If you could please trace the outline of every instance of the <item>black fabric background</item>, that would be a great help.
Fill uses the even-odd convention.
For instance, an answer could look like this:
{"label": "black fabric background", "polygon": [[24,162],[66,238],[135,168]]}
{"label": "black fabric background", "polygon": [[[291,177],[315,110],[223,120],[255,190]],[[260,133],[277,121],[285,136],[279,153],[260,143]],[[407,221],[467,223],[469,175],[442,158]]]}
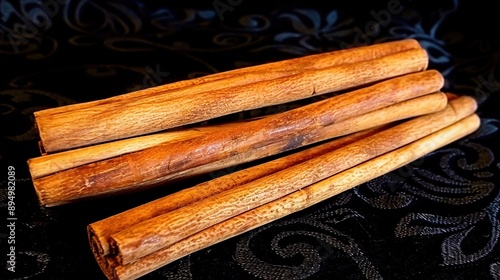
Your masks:
{"label": "black fabric background", "polygon": [[[499,121],[498,107],[500,43],[498,9],[485,1],[442,1],[438,2],[400,1],[402,9],[370,36],[360,36],[357,30],[366,31],[366,24],[374,20],[373,14],[386,9],[389,1],[352,1],[348,3],[303,1],[295,2],[259,2],[244,0],[221,18],[215,13],[213,2],[95,1],[18,1],[2,0],[0,4],[0,158],[2,165],[0,197],[1,217],[7,217],[7,165],[16,168],[16,237],[17,273],[2,270],[1,279],[105,279],[90,252],[85,229],[88,224],[180,189],[244,167],[240,166],[138,194],[90,201],[52,208],[39,207],[26,164],[28,159],[39,155],[32,113],[37,110],[108,97],[148,87],[241,67],[344,48],[415,37],[430,54],[430,68],[439,70],[446,79],[445,90],[478,98],[482,126],[476,133],[439,150],[414,163],[303,211],[188,256],[148,275],[145,279],[500,279],[499,162]],[[3,226],[1,234],[2,269],[6,262],[8,230]],[[246,112],[247,117],[268,111]],[[156,69],[161,72],[156,77],[150,73]]]}

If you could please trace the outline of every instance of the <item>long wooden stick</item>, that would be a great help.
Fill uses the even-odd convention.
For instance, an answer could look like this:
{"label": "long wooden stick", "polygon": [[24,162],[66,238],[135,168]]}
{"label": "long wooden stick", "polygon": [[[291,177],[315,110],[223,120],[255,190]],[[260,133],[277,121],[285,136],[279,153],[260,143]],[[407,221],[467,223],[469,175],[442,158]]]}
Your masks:
{"label": "long wooden stick", "polygon": [[[442,109],[446,106],[446,98],[440,93],[427,95],[398,103],[387,107],[358,116],[327,126],[302,132],[291,139],[290,138],[278,139],[278,141],[260,146],[222,159],[167,175],[149,182],[142,183],[146,186],[153,186],[159,182],[171,182],[186,178],[237,165],[280,153],[325,140],[345,135],[395,121],[438,111]],[[307,135],[307,137],[300,136]]]}
{"label": "long wooden stick", "polygon": [[[35,179],[94,162],[153,147],[164,143],[184,140],[199,136],[205,133],[212,133],[233,127],[241,126],[242,122],[233,122],[222,125],[208,126],[160,133],[111,142],[93,146],[76,149],[29,159],[28,164],[32,179]],[[434,112],[443,109],[446,104],[446,97],[441,92],[416,98],[403,102],[359,116],[355,117],[334,125],[319,129],[311,134],[308,140],[312,143],[331,138],[335,135],[344,135],[386,123],[401,119]],[[210,164],[211,168],[197,168],[188,173],[184,173],[185,177],[210,172],[222,168],[254,160],[259,153],[253,153],[243,154],[236,158],[232,157],[232,160],[224,160],[228,163],[218,162]],[[285,147],[285,143],[281,140],[278,147]],[[265,149],[271,149],[267,145]]]}
{"label": "long wooden stick", "polygon": [[249,168],[204,182],[193,187],[185,189],[164,197],[126,211],[89,225],[89,239],[96,238],[97,240],[96,247],[101,255],[109,255],[109,248],[108,239],[113,233],[117,233],[133,225],[179,208],[238,186],[259,178],[284,169],[317,156],[362,139],[381,130],[382,128],[370,129],[356,133],[330,141],[324,144]]}
{"label": "long wooden stick", "polygon": [[277,172],[188,205],[137,224],[111,236],[110,241],[112,252],[116,252],[118,263],[127,264],[196,233],[213,225],[269,202],[304,187],[324,179],[332,175],[387,152],[391,151],[445,127],[474,112],[476,108],[476,102],[471,98],[464,97],[450,102],[446,109],[436,113],[420,117],[361,140],[332,152],[314,158],[281,171]]}
{"label": "long wooden stick", "polygon": [[106,267],[101,267],[109,279],[129,280],[138,278],[191,253],[213,245],[306,208],[389,172],[407,164],[429,153],[463,137],[475,131],[480,126],[480,121],[477,115],[471,115],[441,130],[401,148],[363,163],[317,183],[311,185],[279,199],[222,222],[156,252],[127,265],[119,265],[113,262],[112,258],[99,256],[94,253],[98,259],[102,258],[110,265]]}
{"label": "long wooden stick", "polygon": [[[241,85],[251,83],[268,79],[272,79],[289,75],[305,70],[319,69],[373,59],[408,50],[421,48],[420,44],[415,39],[404,39],[401,40],[348,49],[329,52],[274,62],[217,73],[197,78],[175,82],[129,93],[116,96],[105,99],[75,104],[42,110],[35,113],[36,117],[41,117],[58,114],[63,112],[79,110],[114,102],[127,101],[155,94],[168,92],[169,96],[180,96],[180,95],[197,93],[211,89],[219,89],[229,85]],[[178,94],[176,90],[184,88],[189,88],[188,92],[182,91]],[[231,82],[220,83],[218,82],[223,79]],[[198,87],[207,83],[207,87]]]}
{"label": "long wooden stick", "polygon": [[[105,255],[109,254],[109,247],[107,242],[110,235],[138,223],[200,200],[239,185],[245,184],[254,179],[265,176],[316,156],[327,152],[375,133],[378,129],[367,129],[373,127],[381,125],[405,118],[412,117],[441,110],[446,106],[446,98],[442,98],[444,94],[432,94],[399,103],[358,117],[348,119],[334,127],[349,135],[303,151],[262,164],[226,175],[177,192],[173,194],[129,210],[89,225],[89,236],[95,236],[96,240],[95,246],[101,254]],[[224,166],[229,165],[218,161],[216,166]],[[241,163],[242,159],[238,159],[230,164]],[[243,158],[248,159],[253,154],[243,155]],[[361,129],[367,130],[354,134],[350,134]],[[327,139],[332,137],[324,137]]]}
{"label": "long wooden stick", "polygon": [[32,179],[35,179],[66,170],[83,165],[133,152],[142,150],[165,143],[171,143],[196,137],[206,133],[214,132],[221,129],[225,129],[230,126],[237,126],[244,122],[235,122],[225,124],[192,128],[166,132],[120,140],[82,148],[75,149],[29,159],[28,162]]}
{"label": "long wooden stick", "polygon": [[350,88],[405,74],[423,70],[427,67],[428,58],[424,49],[414,49],[371,60],[325,68],[317,70],[306,70],[297,74],[238,86],[225,87],[221,89],[212,90],[198,94],[182,96],[172,99],[170,94],[161,94],[119,102],[113,102],[74,111],[61,112],[55,115],[49,115],[41,116],[35,113],[35,119],[43,146],[48,153],[151,133],[167,129],[197,122],[241,111],[289,102],[310,97],[314,95]]}
{"label": "long wooden stick", "polygon": [[370,129],[339,138],[317,146],[280,158],[205,182],[198,185],[175,193],[131,209],[91,224],[87,227],[88,235],[92,250],[101,268],[106,271],[117,265],[117,263],[110,254],[110,247],[108,242],[111,235],[121,231],[138,223],[152,218],[224,191],[244,184],[259,178],[284,169],[314,157],[339,148],[374,134],[389,126]]}
{"label": "long wooden stick", "polygon": [[34,186],[42,205],[56,205],[83,198],[112,193],[128,191],[151,186],[151,182],[161,182],[172,175],[193,168],[221,160],[287,139],[290,144],[285,146],[287,150],[301,146],[303,142],[308,142],[308,132],[343,121],[349,118],[439,90],[443,84],[443,77],[436,71],[430,70],[396,78],[292,110],[266,118],[248,122],[235,129],[227,129],[220,133],[211,133],[183,141],[158,145],[151,148],[88,164],[33,180]]}

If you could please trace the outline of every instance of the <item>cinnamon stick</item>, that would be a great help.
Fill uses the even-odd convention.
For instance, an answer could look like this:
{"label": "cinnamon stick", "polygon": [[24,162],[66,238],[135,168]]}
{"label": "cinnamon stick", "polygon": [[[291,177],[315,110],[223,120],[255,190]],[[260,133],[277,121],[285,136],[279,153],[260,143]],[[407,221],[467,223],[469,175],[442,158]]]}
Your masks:
{"label": "cinnamon stick", "polygon": [[[111,257],[104,257],[103,251],[101,249],[97,249],[100,245],[99,246],[100,241],[95,238],[99,236],[99,231],[95,231],[92,229],[99,229],[101,230],[106,228],[106,220],[110,231],[119,231],[121,223],[126,222],[130,220],[134,220],[137,216],[141,216],[142,214],[147,215],[149,211],[158,211],[157,207],[163,207],[162,205],[168,204],[168,199],[164,199],[160,199],[157,203],[152,202],[140,207],[137,207],[138,210],[142,208],[142,211],[135,211],[132,209],[128,211],[105,220],[92,224],[92,226],[89,226],[89,235],[94,253],[98,259],[100,265],[109,277],[112,278],[108,275],[113,275],[113,272],[109,271],[126,271],[128,273],[131,271],[135,271],[135,269],[144,269],[148,271],[152,270],[151,266],[156,264],[156,268],[162,265],[161,263],[165,264],[165,260],[160,257],[162,253],[156,254],[156,253],[144,258],[133,264],[129,266],[119,266],[115,270],[116,264]],[[263,170],[266,170],[268,162],[260,168],[255,170],[255,174],[250,171],[253,167],[248,170],[248,172],[245,170],[239,172],[239,173],[246,171],[246,175],[236,176],[233,178],[238,182],[243,179],[243,183],[247,175],[251,177]],[[174,248],[180,248],[173,244],[172,251],[168,249],[166,250],[175,255],[180,252],[182,254],[182,250],[173,249]],[[183,196],[179,196],[175,197],[171,196],[171,202],[177,203],[177,199],[180,198],[182,199]],[[214,238],[223,236],[227,236],[227,232],[221,233],[214,234]],[[233,175],[228,175],[211,181],[215,182],[222,179],[222,178],[231,176]],[[200,243],[189,244],[192,247],[196,247]],[[194,187],[191,194],[195,195],[196,191]],[[184,197],[189,197],[189,193],[188,191]],[[156,263],[155,263],[150,260],[156,260]],[[297,155],[304,152],[305,151],[297,153]],[[284,160],[284,158],[277,160]],[[113,227],[116,225],[118,228]],[[258,177],[261,175],[255,175]],[[253,181],[253,178],[249,179]],[[202,189],[198,190],[202,192]],[[237,224],[241,226],[241,223]],[[153,257],[154,254],[157,257]],[[185,239],[190,240],[191,238]],[[249,220],[245,218],[244,220]],[[175,258],[171,260],[172,262]],[[229,182],[231,179],[228,179]],[[102,239],[106,240],[107,238]],[[183,241],[178,242],[182,243]],[[126,267],[126,269],[122,269]]]}
{"label": "cinnamon stick", "polygon": [[237,126],[244,122],[234,122],[232,123],[192,128],[153,134],[110,142],[92,146],[70,150],[29,159],[28,162],[32,179],[35,179],[66,170],[83,165],[94,162],[141,150],[165,143],[173,143],[177,141],[184,140],[199,136],[205,133],[213,132],[227,127],[232,125]]}
{"label": "cinnamon stick", "polygon": [[392,171],[465,136],[473,132],[479,127],[480,123],[478,116],[474,114],[436,132],[403,147],[363,163],[317,183],[311,185],[267,204],[251,210],[215,225],[167,247],[127,265],[119,265],[111,258],[94,253],[107,277],[111,279],[129,280],[138,278],[176,260],[192,253],[228,239],[306,208],[368,181]]}
{"label": "cinnamon stick", "polygon": [[[227,129],[220,133],[211,133],[183,141],[158,145],[151,148],[88,164],[33,180],[41,204],[49,206],[70,202],[74,200],[98,195],[128,191],[151,186],[152,181],[159,183],[177,173],[220,160],[278,142],[283,139],[289,139],[291,146],[295,148],[307,141],[309,131],[341,122],[349,118],[439,90],[443,84],[443,77],[436,71],[430,70],[399,77],[305,106],[266,118],[245,123],[235,129]],[[301,140],[294,137],[299,135],[303,135]]]}
{"label": "cinnamon stick", "polygon": [[173,244],[200,231],[244,212],[272,201],[297,190],[322,180],[344,170],[398,148],[439,130],[473,113],[477,107],[473,98],[463,97],[451,101],[445,109],[439,112],[419,117],[356,142],[329,153],[314,158],[307,161],[212,196],[202,200],[142,222],[112,235],[110,239],[111,250],[116,256],[116,260],[123,265],[133,262],[140,258]]}
{"label": "cinnamon stick", "polygon": [[317,156],[362,139],[381,130],[381,128],[373,128],[336,139],[315,147],[283,157],[252,167],[245,169],[201,183],[191,188],[185,189],[118,214],[92,224],[88,225],[89,238],[96,238],[97,241],[95,245],[101,255],[106,255],[110,254],[108,240],[111,234],[119,232],[133,225],[179,208],[195,202],[249,182],[256,179],[284,169]]}
{"label": "cinnamon stick", "polygon": [[[421,49],[420,43],[413,39],[404,39],[395,41],[323,53],[296,58],[236,69],[187,80],[184,80],[141,90],[104,99],[47,109],[34,113],[39,117],[94,107],[103,104],[130,100],[155,94],[168,92],[170,96],[179,96],[187,94],[199,93],[208,89],[219,89],[229,85],[242,85],[268,79],[272,79],[296,73],[303,70],[315,69],[319,69],[373,59],[412,49]],[[188,87],[189,91],[182,91],[177,94],[177,89],[182,89]],[[218,83],[222,80],[233,79],[229,82],[225,83]],[[195,86],[207,84],[208,85],[201,88]]]}
{"label": "cinnamon stick", "polygon": [[[32,179],[35,179],[83,165],[137,151],[143,150],[164,143],[184,140],[198,136],[205,133],[217,133],[231,127],[240,126],[243,122],[239,121],[215,126],[205,126],[189,129],[159,133],[131,138],[62,152],[29,159],[28,164]],[[341,136],[365,129],[405,118],[408,118],[437,111],[443,109],[447,101],[443,93],[436,93],[416,98],[343,121],[334,125],[319,129],[310,132],[309,142],[302,144],[305,145],[331,138],[335,135]],[[260,158],[260,153],[251,152],[219,162],[212,164],[204,168],[197,167],[190,172],[186,172],[181,176],[174,176],[177,178],[205,173]],[[284,150],[286,144],[285,139],[277,144],[277,149]],[[265,146],[270,155],[274,153],[270,146]]]}
{"label": "cinnamon stick", "polygon": [[430,113],[438,111],[442,109],[446,106],[446,98],[440,93],[435,93],[405,101],[374,111],[342,121],[338,123],[315,129],[304,131],[290,138],[279,139],[275,142],[257,147],[222,159],[167,175],[159,179],[142,182],[146,186],[154,186],[159,180],[162,182],[170,182],[200,174],[204,174],[213,171],[222,169],[280,153],[328,139],[345,135],[362,130],[399,120]]}
{"label": "cinnamon stick", "polygon": [[172,97],[170,93],[150,95],[135,99],[108,103],[72,111],[61,112],[54,115],[45,115],[35,114],[35,119],[43,146],[48,153],[151,133],[167,129],[197,122],[241,111],[289,102],[325,93],[354,87],[405,74],[423,70],[427,67],[428,58],[424,49],[413,49],[375,59],[314,70],[305,70],[297,74],[241,85],[232,86],[224,80],[219,81],[226,84],[222,88],[189,95]]}
{"label": "cinnamon stick", "polygon": [[[335,132],[338,130],[343,132],[345,136],[318,146],[249,168],[238,171],[200,184],[195,187],[182,190],[170,195],[110,217],[90,225],[89,234],[97,239],[95,245],[101,255],[109,255],[109,247],[107,241],[110,235],[138,223],[200,200],[229,189],[283,169],[316,156],[361,139],[380,130],[371,128],[399,120],[442,110],[447,103],[443,93],[428,95],[403,102],[357,117],[352,118],[335,125],[335,131],[331,134],[341,134]],[[239,158],[229,164],[218,162],[216,166],[231,166],[243,160]],[[242,158],[248,159],[252,154],[243,155]],[[365,130],[352,134],[350,134],[359,130]],[[323,139],[330,139],[326,135]]]}

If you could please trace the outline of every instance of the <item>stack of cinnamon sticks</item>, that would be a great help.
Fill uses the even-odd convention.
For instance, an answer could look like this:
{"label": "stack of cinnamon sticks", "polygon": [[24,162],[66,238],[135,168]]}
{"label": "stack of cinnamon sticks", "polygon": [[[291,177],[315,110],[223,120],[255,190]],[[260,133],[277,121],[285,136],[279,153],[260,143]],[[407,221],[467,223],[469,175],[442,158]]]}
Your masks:
{"label": "stack of cinnamon sticks", "polygon": [[[101,268],[109,279],[134,279],[188,254],[310,206],[355,186],[391,171],[474,131],[479,125],[475,99],[442,94],[443,78],[438,71],[426,70],[428,62],[427,54],[414,39],[392,42],[316,55],[240,69],[135,92],[107,99],[46,110],[35,113],[36,124],[40,133],[43,155],[28,162],[37,194],[42,205],[53,206],[98,196],[134,191],[160,185],[172,180],[225,168],[309,145],[313,147],[200,184],[89,225],[88,230],[92,250]],[[317,95],[343,90],[347,92],[280,113],[255,119],[218,125],[172,130],[178,127],[242,111],[304,99]]]}

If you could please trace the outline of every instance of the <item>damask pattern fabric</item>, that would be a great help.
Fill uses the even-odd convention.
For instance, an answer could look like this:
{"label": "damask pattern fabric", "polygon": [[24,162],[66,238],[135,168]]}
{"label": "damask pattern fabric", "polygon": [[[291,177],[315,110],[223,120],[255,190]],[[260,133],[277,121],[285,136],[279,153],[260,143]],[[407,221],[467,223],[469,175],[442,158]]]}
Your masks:
{"label": "damask pattern fabric", "polygon": [[[15,209],[16,273],[5,270],[8,279],[105,279],[91,253],[86,236],[86,225],[188,186],[246,167],[242,165],[134,195],[100,199],[52,208],[39,207],[26,163],[29,158],[39,156],[37,131],[33,125],[33,111],[104,98],[144,88],[232,69],[295,57],[405,38],[416,38],[429,53],[430,68],[439,70],[445,78],[445,91],[476,97],[482,124],[477,132],[391,173],[373,180],[310,208],[188,256],[147,275],[143,279],[500,279],[500,192],[499,103],[500,75],[497,69],[500,56],[499,18],[492,4],[470,1],[447,0],[431,6],[415,1],[375,1],[370,4],[355,1],[348,4],[302,2],[254,3],[245,0],[163,4],[146,1],[0,0],[0,125],[2,133],[0,155],[2,166],[0,196],[1,212],[8,214],[7,166],[16,167]],[[230,118],[244,118],[285,110],[291,107],[282,105],[236,114]],[[1,231],[2,257],[7,257],[9,231]]]}

